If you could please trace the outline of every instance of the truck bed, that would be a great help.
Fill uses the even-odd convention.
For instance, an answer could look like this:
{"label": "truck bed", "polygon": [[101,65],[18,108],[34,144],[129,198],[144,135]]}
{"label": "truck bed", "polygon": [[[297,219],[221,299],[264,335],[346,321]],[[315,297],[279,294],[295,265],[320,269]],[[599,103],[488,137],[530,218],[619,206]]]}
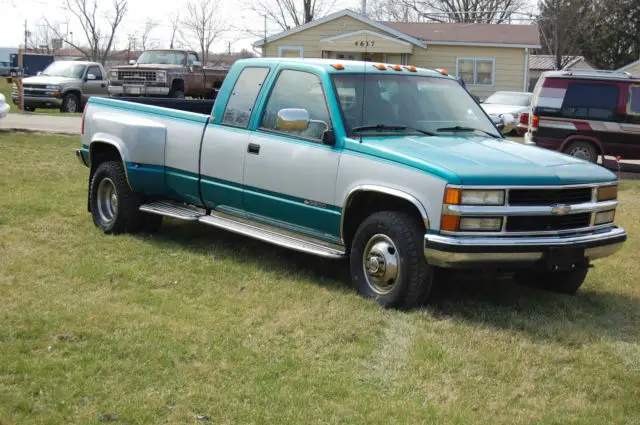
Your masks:
{"label": "truck bed", "polygon": [[111,99],[117,100],[142,104],[155,106],[207,115],[210,115],[216,99],[196,99],[192,100],[186,99],[162,98],[148,97],[122,97],[118,96]]}

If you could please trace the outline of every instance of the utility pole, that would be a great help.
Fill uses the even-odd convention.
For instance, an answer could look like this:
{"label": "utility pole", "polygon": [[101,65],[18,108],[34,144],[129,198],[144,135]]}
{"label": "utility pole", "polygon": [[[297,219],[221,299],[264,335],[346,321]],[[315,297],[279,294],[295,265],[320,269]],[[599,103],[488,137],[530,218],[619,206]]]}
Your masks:
{"label": "utility pole", "polygon": [[228,45],[228,55],[231,55],[231,43],[229,40]]}
{"label": "utility pole", "polygon": [[28,32],[27,21],[25,18],[24,27],[24,49],[28,49],[27,48]]}

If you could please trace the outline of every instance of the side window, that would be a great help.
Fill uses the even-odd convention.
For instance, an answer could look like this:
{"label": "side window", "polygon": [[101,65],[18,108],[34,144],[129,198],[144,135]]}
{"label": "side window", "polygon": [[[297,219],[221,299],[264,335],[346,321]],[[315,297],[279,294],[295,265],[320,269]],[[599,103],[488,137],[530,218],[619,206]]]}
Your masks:
{"label": "side window", "polygon": [[[309,139],[321,141],[324,131],[331,128],[331,123],[325,96],[320,79],[312,73],[292,70],[283,70],[279,75],[267,102],[261,123],[261,128],[268,130]],[[286,131],[278,128],[277,119],[278,111],[287,108],[298,108],[305,109],[309,114],[310,122],[307,129],[301,130]]]}
{"label": "side window", "polygon": [[632,115],[640,115],[640,85],[632,85],[629,92],[628,109],[628,113]]}
{"label": "side window", "polygon": [[597,84],[573,83],[568,87],[562,107],[562,114],[567,117],[602,120],[610,120],[615,117],[618,103],[619,93],[619,89],[617,85],[611,84]]}
{"label": "side window", "polygon": [[193,65],[194,63],[194,62],[198,61],[198,59],[196,55],[192,53],[189,53],[188,58],[188,62],[189,66]]}
{"label": "side window", "polygon": [[90,74],[94,74],[96,78],[96,80],[103,80],[103,77],[100,68],[97,66],[92,66],[88,68],[87,75]]}
{"label": "side window", "polygon": [[245,128],[248,126],[249,121],[256,99],[264,81],[269,71],[269,68],[248,67],[241,72],[234,86],[233,90],[227,103],[223,117],[222,124]]}

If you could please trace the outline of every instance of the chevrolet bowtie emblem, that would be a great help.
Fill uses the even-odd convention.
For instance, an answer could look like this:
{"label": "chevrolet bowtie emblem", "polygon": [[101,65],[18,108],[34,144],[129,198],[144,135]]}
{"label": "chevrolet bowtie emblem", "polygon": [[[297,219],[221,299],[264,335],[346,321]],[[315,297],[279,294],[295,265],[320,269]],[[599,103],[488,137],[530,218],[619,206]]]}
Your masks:
{"label": "chevrolet bowtie emblem", "polygon": [[563,204],[560,204],[553,206],[551,211],[553,215],[563,215],[568,214],[571,210],[571,206],[569,205]]}

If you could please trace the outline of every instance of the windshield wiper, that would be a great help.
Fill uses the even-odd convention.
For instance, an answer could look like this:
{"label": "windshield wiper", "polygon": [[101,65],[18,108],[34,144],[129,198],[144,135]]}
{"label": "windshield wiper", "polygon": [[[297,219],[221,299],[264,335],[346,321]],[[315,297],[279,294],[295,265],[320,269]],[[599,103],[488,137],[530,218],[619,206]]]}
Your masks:
{"label": "windshield wiper", "polygon": [[397,126],[381,124],[376,124],[378,125],[358,126],[353,128],[352,131],[357,132],[369,130],[377,130],[379,131],[388,130],[392,131],[397,130],[397,131],[406,130],[414,131],[422,134],[431,136],[435,136],[435,133],[430,132],[423,130],[407,126]]}
{"label": "windshield wiper", "polygon": [[484,130],[471,127],[455,126],[452,127],[447,127],[439,128],[435,131],[439,132],[444,131],[461,132],[465,132],[476,131],[481,132],[493,138],[501,138],[490,132]]}

